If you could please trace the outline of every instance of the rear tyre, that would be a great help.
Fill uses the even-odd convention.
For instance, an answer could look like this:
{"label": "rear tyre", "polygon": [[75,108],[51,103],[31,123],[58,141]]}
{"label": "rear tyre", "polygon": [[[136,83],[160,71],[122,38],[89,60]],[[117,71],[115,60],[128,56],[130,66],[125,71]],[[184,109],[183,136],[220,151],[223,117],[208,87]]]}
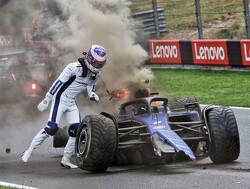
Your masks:
{"label": "rear tyre", "polygon": [[239,157],[240,151],[240,142],[237,124],[233,111],[228,107],[216,107],[214,108],[208,112],[208,128],[209,126],[210,137],[211,141],[209,146],[210,154],[210,159],[215,163],[225,163],[230,162],[237,159]]}
{"label": "rear tyre", "polygon": [[194,108],[191,108],[188,110],[193,111],[197,111],[200,115],[201,113],[201,109],[197,99],[196,98],[191,96],[192,97],[185,97],[172,100],[168,102],[168,109],[169,107],[170,111],[175,112],[184,111],[186,110],[185,107],[186,104],[195,103],[197,103],[198,106]]}
{"label": "rear tyre", "polygon": [[85,170],[93,172],[103,172],[111,165],[113,158],[116,146],[116,128],[114,122],[110,119],[102,115],[87,115],[82,121],[77,133],[76,138],[75,150],[76,156],[76,161],[79,168]]}

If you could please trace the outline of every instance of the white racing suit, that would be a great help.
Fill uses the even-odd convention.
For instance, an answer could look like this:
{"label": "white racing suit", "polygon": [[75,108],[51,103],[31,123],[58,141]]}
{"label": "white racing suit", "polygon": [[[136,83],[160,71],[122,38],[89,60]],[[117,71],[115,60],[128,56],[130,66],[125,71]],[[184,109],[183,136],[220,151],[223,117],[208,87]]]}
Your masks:
{"label": "white racing suit", "polygon": [[[25,163],[30,156],[33,150],[42,144],[42,143],[49,135],[53,136],[57,132],[58,128],[58,124],[62,115],[64,115],[67,123],[69,127],[69,133],[70,137],[64,150],[64,157],[69,158],[74,154],[75,140],[76,133],[77,129],[80,124],[80,115],[79,110],[76,104],[77,96],[81,93],[87,88],[89,98],[99,98],[95,93],[95,85],[99,77],[99,73],[93,73],[88,70],[84,63],[83,67],[79,62],[77,62],[68,64],[58,78],[53,84],[49,91],[46,95],[48,102],[52,99],[51,109],[48,121],[46,127],[39,132],[32,141],[32,142],[28,150],[26,150],[22,158]],[[81,59],[84,61],[86,59]]]}

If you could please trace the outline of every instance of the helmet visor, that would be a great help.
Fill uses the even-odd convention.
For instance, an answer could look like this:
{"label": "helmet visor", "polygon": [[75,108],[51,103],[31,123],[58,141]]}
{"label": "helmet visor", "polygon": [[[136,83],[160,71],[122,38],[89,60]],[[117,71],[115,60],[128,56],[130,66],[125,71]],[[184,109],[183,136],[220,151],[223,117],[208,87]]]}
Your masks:
{"label": "helmet visor", "polygon": [[96,61],[89,56],[88,55],[87,59],[90,64],[94,67],[98,69],[102,68],[104,66],[105,62],[100,62]]}
{"label": "helmet visor", "polygon": [[96,68],[99,69],[103,67],[105,63],[106,62],[102,62],[92,61],[91,65]]}

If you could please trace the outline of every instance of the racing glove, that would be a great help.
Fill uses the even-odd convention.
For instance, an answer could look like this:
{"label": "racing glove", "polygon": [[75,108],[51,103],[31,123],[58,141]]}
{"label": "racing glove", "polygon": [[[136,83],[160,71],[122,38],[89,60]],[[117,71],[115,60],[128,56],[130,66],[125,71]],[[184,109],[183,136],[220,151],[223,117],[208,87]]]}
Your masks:
{"label": "racing glove", "polygon": [[39,103],[37,107],[40,112],[42,112],[47,109],[49,104],[51,100],[51,97],[50,99],[47,95],[43,101]]}
{"label": "racing glove", "polygon": [[90,85],[92,86],[87,86],[87,89],[88,95],[91,101],[99,101],[99,97],[95,92],[95,85]]}
{"label": "racing glove", "polygon": [[97,101],[98,102],[99,101],[99,97],[95,92],[91,92],[90,94],[89,92],[89,97],[91,101]]}

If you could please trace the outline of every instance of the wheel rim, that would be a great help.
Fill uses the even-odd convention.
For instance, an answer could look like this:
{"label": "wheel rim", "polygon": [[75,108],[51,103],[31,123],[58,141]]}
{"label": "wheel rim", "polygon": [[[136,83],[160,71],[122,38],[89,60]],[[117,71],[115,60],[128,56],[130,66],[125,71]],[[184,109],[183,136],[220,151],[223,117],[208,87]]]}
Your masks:
{"label": "wheel rim", "polygon": [[80,134],[78,144],[78,151],[81,156],[83,156],[87,146],[88,136],[87,131],[84,129],[83,129]]}

